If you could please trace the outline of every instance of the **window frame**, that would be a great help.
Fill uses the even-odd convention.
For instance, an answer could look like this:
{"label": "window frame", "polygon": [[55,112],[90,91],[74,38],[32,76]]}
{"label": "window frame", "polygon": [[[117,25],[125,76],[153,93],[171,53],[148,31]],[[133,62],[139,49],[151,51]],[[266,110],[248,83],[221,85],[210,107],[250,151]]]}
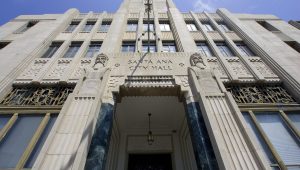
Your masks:
{"label": "window frame", "polygon": [[[173,53],[178,52],[178,51],[175,41],[163,41],[162,44],[162,50],[163,48],[162,52],[171,53]],[[175,51],[170,50],[172,49],[175,49]],[[169,50],[164,50],[167,49]],[[175,48],[172,48],[173,47]]]}
{"label": "window frame", "polygon": [[209,22],[201,22],[202,26],[203,24],[204,31],[209,32],[211,32],[215,31],[215,30],[211,23]]}
{"label": "window frame", "polygon": [[215,42],[216,45],[224,57],[235,57],[235,55],[228,45],[227,46],[226,42]]}
{"label": "window frame", "polygon": [[72,33],[74,30],[75,32],[75,30],[79,25],[81,21],[72,21],[65,30],[64,33]]}
{"label": "window frame", "polygon": [[138,28],[138,21],[128,21],[127,23],[126,32],[137,32]]}
{"label": "window frame", "polygon": [[[73,58],[75,57],[77,53],[80,49],[83,43],[82,41],[73,41],[68,47],[68,48],[62,57],[63,58]],[[79,48],[70,49],[74,47],[78,47]],[[68,54],[69,53],[71,54]]]}
{"label": "window frame", "polygon": [[83,33],[87,33],[91,32],[94,27],[96,23],[96,21],[87,21],[85,25],[83,27],[81,31]]}
{"label": "window frame", "polygon": [[14,34],[22,34],[29,30],[31,28],[35,26],[39,21],[35,21],[31,20],[32,21],[29,21],[14,32]]}
{"label": "window frame", "polygon": [[[135,52],[136,48],[136,43],[133,41],[123,41],[122,44],[121,48],[121,52],[125,52],[123,53],[130,52]],[[134,50],[133,51],[129,50],[132,49],[132,46]],[[123,50],[126,49],[128,50]]]}
{"label": "window frame", "polygon": [[[212,49],[210,48],[206,42],[196,42],[196,45],[199,52],[203,55],[207,57],[214,57],[214,55]],[[207,47],[206,49],[202,47]]]}
{"label": "window frame", "polygon": [[159,27],[161,32],[171,32],[172,31],[170,23],[166,21],[160,21],[159,23]]}
{"label": "window frame", "polygon": [[[52,58],[60,47],[62,46],[63,42],[64,41],[53,41],[48,48],[40,58]],[[56,47],[54,48],[50,51],[50,50],[52,47]]]}
{"label": "window frame", "polygon": [[[150,41],[150,47],[149,45],[150,49],[150,53],[154,53],[157,52],[157,47],[156,42],[152,41]],[[148,51],[148,42],[144,41],[142,43],[142,51],[143,53],[147,53]],[[147,48],[147,50],[144,49]],[[154,51],[151,50],[154,49]]]}
{"label": "window frame", "polygon": [[84,56],[84,58],[93,58],[93,56],[101,50],[102,42],[103,41],[91,41],[88,47]]}
{"label": "window frame", "polygon": [[237,41],[235,42],[234,42],[236,46],[237,46],[240,51],[240,53],[244,56],[249,56],[247,57],[256,56],[252,50],[242,41]]}
{"label": "window frame", "polygon": [[193,23],[187,22],[186,25],[189,32],[197,32],[198,30],[197,26]]}

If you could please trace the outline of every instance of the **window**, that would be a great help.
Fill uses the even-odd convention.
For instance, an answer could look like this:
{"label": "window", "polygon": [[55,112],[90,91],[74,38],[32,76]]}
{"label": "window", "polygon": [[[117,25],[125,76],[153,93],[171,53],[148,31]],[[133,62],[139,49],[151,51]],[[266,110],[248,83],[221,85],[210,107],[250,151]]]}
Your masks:
{"label": "window", "polygon": [[267,22],[265,21],[258,21],[257,23],[261,25],[263,27],[269,31],[272,31],[270,32],[275,31],[279,31],[279,30]]}
{"label": "window", "polygon": [[227,43],[221,42],[216,42],[216,44],[223,56],[225,56],[229,57],[234,56],[232,52],[228,47],[226,44]]}
{"label": "window", "polygon": [[20,28],[20,29],[15,32],[15,33],[19,33],[20,34],[25,32],[32,27],[38,23],[38,21],[30,21],[25,25]]}
{"label": "window", "polygon": [[177,52],[177,50],[175,42],[171,41],[172,42],[162,42],[163,48],[163,52]]}
{"label": "window", "polygon": [[[262,84],[258,85],[248,84],[226,84],[226,88],[232,95],[238,105],[248,126],[252,131],[255,140],[260,144],[265,156],[268,160],[270,165],[273,169],[300,169],[300,143],[299,138],[300,114],[299,105],[295,99],[287,92],[281,84]],[[290,106],[294,105],[297,107],[291,108]]]}
{"label": "window", "polygon": [[69,48],[63,57],[64,58],[72,58],[74,57],[81,46],[82,44],[82,42],[72,42],[70,46],[69,47]]}
{"label": "window", "polygon": [[171,31],[170,24],[167,22],[162,22],[158,23],[160,24],[160,30],[163,32],[167,31]]}
{"label": "window", "polygon": [[77,21],[75,21],[71,22],[71,24],[67,27],[68,28],[64,31],[70,33],[74,31],[79,24],[81,22]]}
{"label": "window", "polygon": [[208,43],[202,42],[196,42],[197,47],[200,53],[205,56],[208,57],[209,57],[213,56],[211,51],[207,44]]}
{"label": "window", "polygon": [[227,32],[231,31],[227,26],[225,23],[218,23],[218,24],[223,31]]}
{"label": "window", "polygon": [[240,53],[241,52],[243,56],[255,56],[255,54],[249,49],[247,45],[242,42],[235,42],[236,46],[240,49]]}
{"label": "window", "polygon": [[98,51],[99,53],[102,43],[103,42],[98,42],[94,41],[95,42],[91,42],[86,53],[85,58],[92,58]]}
{"label": "window", "polygon": [[298,42],[294,41],[283,41],[292,48],[299,53],[300,53],[300,44]]}
{"label": "window", "polygon": [[189,31],[198,31],[197,26],[196,28],[195,24],[191,23],[188,23],[186,24]]}
{"label": "window", "polygon": [[11,43],[9,42],[0,42],[0,50],[7,46],[7,45]]}
{"label": "window", "polygon": [[[0,101],[0,129],[7,133],[1,136],[0,141],[0,169],[14,169],[18,167],[18,169],[28,169],[32,168],[34,163],[42,148],[55,122],[60,111],[69,94],[73,91],[74,87],[64,87],[60,86],[52,87],[36,86],[38,87],[29,86],[24,87],[16,87]],[[42,106],[46,106],[47,112],[41,110]],[[56,106],[56,108],[52,108],[48,106]],[[30,111],[26,110],[30,106]],[[10,105],[10,109],[6,108]],[[17,109],[19,113],[15,113]]]}
{"label": "window", "polygon": [[[155,30],[154,25],[154,23],[153,22],[149,22],[149,28],[150,32],[153,32]],[[143,26],[143,31],[146,32],[148,31],[148,25],[147,21],[144,21]]]}
{"label": "window", "polygon": [[214,31],[214,30],[212,26],[209,22],[202,22],[202,24],[204,28],[205,31]]}
{"label": "window", "polygon": [[52,43],[49,47],[47,51],[43,54],[41,58],[51,58],[59,48],[62,44],[64,42],[52,42]]}
{"label": "window", "polygon": [[151,43],[145,42],[142,43],[143,51],[144,52],[148,52],[149,49],[149,52],[157,52],[156,46],[155,42],[149,42]]}
{"label": "window", "polygon": [[99,28],[99,32],[108,32],[109,29],[111,24],[111,21],[105,21],[104,23],[103,21]]}
{"label": "window", "polygon": [[121,48],[122,52],[135,52],[135,42],[123,42],[122,45],[122,50]]}
{"label": "window", "polygon": [[138,25],[137,21],[131,21],[127,23],[127,31],[130,32],[136,32],[138,27]]}
{"label": "window", "polygon": [[83,27],[82,32],[90,32],[95,24],[97,22],[93,21],[87,21],[86,25]]}

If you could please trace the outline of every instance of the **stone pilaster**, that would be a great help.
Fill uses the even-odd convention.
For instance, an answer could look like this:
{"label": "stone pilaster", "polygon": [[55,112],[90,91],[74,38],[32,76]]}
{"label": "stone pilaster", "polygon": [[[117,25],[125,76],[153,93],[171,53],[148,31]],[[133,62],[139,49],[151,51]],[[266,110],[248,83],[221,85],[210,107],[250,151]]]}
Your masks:
{"label": "stone pilaster", "polygon": [[243,130],[241,118],[238,114],[241,114],[237,107],[233,107],[233,101],[228,99],[228,94],[224,93],[225,88],[220,83],[208,68],[199,68],[200,64],[192,67],[188,70],[189,74],[189,81],[193,95],[199,100],[199,107],[202,113],[203,117],[214,151],[220,169],[268,169],[268,164],[264,161],[257,159],[258,155],[257,151],[251,146],[254,146],[245,139],[249,139],[248,135]]}

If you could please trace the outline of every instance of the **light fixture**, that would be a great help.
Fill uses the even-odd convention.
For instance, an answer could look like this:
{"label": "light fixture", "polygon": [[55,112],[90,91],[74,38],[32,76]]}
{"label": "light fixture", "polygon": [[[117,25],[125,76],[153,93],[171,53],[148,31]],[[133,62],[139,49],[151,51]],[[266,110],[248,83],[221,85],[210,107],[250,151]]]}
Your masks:
{"label": "light fixture", "polygon": [[147,136],[148,145],[152,145],[153,141],[154,143],[154,139],[151,129],[151,125],[150,127],[151,123],[150,125],[151,121],[150,123],[151,115],[151,113],[148,113],[149,128],[149,130]]}

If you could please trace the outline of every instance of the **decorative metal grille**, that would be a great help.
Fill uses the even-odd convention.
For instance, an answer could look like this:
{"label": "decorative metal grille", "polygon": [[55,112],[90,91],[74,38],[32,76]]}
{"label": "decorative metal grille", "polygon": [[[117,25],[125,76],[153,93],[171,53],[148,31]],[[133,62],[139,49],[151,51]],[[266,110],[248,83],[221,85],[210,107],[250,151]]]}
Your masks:
{"label": "decorative metal grille", "polygon": [[59,86],[57,87],[14,87],[12,91],[0,102],[1,105],[16,106],[52,106],[63,105],[67,98],[69,94],[73,92],[74,87],[67,87]]}
{"label": "decorative metal grille", "polygon": [[231,86],[226,86],[227,91],[231,92],[233,96],[233,97],[237,103],[270,103],[289,104],[295,104],[296,102],[294,98],[281,86],[277,85],[278,86],[258,85],[260,86],[256,85],[240,86],[235,85]]}

